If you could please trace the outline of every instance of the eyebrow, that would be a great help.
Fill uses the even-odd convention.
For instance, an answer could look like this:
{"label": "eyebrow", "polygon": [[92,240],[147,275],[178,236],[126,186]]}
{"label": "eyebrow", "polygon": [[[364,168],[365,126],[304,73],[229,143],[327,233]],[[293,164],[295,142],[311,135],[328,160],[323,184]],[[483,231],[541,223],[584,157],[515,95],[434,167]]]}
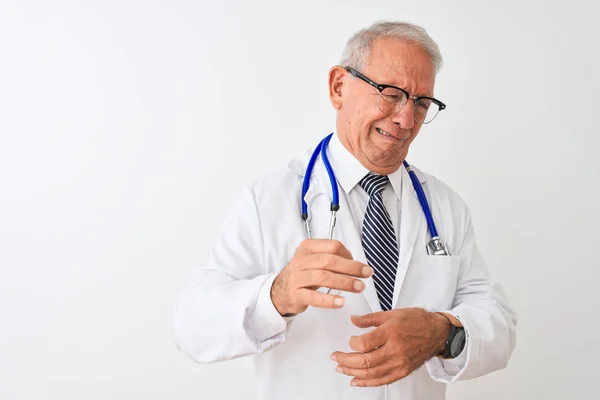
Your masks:
{"label": "eyebrow", "polygon": [[401,85],[383,83],[377,82],[384,85],[393,86],[404,90],[408,92],[409,92],[410,95],[418,97],[425,97],[434,98],[434,94],[423,94],[422,92],[420,93],[415,93],[409,90],[405,87]]}

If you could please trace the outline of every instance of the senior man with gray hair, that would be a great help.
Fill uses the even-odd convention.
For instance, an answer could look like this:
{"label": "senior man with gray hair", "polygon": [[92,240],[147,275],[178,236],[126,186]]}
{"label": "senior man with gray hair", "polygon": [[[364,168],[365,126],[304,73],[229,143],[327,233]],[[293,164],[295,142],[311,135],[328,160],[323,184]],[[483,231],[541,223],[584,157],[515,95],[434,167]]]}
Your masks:
{"label": "senior man with gray hair", "polygon": [[[477,377],[505,367],[515,346],[517,318],[498,283],[492,281],[476,244],[469,209],[458,195],[440,180],[405,163],[408,149],[423,125],[429,123],[447,106],[434,95],[435,77],[443,61],[438,47],[423,28],[402,22],[380,22],[356,33],[347,43],[340,64],[329,71],[329,98],[337,114],[335,132],[264,180],[244,188],[223,229],[206,264],[197,270],[189,286],[176,302],[175,330],[178,347],[196,362],[208,363],[255,355],[259,399],[370,399],[445,399],[446,383]],[[330,210],[338,214],[332,239],[327,239],[331,229]],[[434,218],[437,232],[429,226]]]}

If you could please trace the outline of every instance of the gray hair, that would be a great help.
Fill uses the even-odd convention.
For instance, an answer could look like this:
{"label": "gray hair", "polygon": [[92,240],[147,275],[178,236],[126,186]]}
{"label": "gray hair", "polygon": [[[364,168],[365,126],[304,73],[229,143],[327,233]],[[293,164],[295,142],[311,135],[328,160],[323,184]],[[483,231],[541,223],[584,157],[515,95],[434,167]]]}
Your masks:
{"label": "gray hair", "polygon": [[393,38],[420,46],[427,52],[431,59],[434,67],[436,75],[442,67],[443,61],[439,48],[435,41],[430,37],[424,28],[407,22],[400,22],[380,21],[355,33],[348,41],[344,50],[340,62],[340,66],[349,67],[360,70],[367,65],[373,42],[378,39],[387,38]]}

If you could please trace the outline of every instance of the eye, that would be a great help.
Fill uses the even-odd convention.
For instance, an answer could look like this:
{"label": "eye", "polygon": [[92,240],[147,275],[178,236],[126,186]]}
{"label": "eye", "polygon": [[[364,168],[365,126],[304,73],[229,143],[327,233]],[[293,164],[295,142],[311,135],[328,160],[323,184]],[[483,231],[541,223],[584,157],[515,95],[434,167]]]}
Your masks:
{"label": "eye", "polygon": [[403,103],[404,102],[406,98],[404,93],[403,92],[399,90],[394,88],[386,87],[386,88],[382,90],[381,94],[382,96],[386,101],[398,103],[397,102]]}
{"label": "eye", "polygon": [[415,112],[426,114],[428,110],[431,105],[432,101],[428,99],[419,99],[415,104]]}
{"label": "eye", "polygon": [[402,100],[402,96],[396,95],[391,95],[383,94],[386,100],[393,102],[398,102]]}

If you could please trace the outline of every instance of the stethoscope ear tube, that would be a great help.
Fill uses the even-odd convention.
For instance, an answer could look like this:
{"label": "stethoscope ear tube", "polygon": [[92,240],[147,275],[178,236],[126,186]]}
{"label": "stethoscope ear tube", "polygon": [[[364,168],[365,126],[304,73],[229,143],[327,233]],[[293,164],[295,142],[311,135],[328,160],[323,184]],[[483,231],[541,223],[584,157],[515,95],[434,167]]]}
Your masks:
{"label": "stethoscope ear tube", "polygon": [[305,200],[305,196],[308,190],[310,184],[310,180],[315,163],[323,144],[327,140],[327,136],[326,138],[322,139],[318,146],[315,149],[312,154],[307,167],[304,178],[302,190],[302,217],[304,221],[308,221],[308,206]]}
{"label": "stethoscope ear tube", "polygon": [[327,155],[326,149],[333,134],[332,133],[325,138],[321,143],[321,156],[329,177],[332,190],[332,196],[331,211],[337,211],[339,208],[339,196],[338,187],[335,175],[332,168]]}
{"label": "stethoscope ear tube", "polygon": [[320,153],[325,167],[327,171],[332,189],[332,200],[330,209],[333,213],[339,210],[339,193],[336,178],[328,158],[326,150],[333,133],[331,133],[322,140],[313,152],[309,161],[304,177],[302,191],[302,217],[304,221],[308,221],[308,206],[305,200],[305,196],[308,191],[310,183],[310,178],[317,158]]}

